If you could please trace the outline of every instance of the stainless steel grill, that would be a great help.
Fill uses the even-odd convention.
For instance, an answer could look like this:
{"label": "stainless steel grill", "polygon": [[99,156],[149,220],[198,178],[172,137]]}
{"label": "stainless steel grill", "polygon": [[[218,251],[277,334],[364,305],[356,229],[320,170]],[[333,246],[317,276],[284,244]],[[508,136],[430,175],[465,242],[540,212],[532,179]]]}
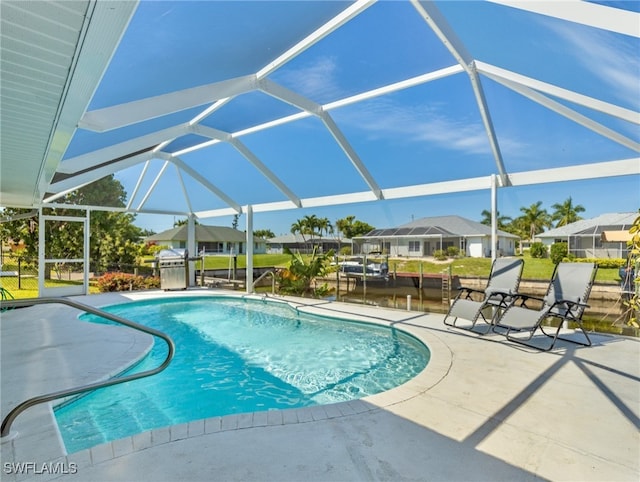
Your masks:
{"label": "stainless steel grill", "polygon": [[189,279],[188,266],[188,251],[184,249],[166,249],[161,251],[157,255],[157,263],[160,273],[160,281],[161,289],[166,290],[185,290],[188,286]]}

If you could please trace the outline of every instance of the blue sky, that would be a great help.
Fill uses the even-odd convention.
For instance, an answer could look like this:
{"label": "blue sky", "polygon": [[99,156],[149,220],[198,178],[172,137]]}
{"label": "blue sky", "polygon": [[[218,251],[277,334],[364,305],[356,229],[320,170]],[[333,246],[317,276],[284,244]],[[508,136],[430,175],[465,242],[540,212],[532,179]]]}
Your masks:
{"label": "blue sky", "polygon": [[[319,20],[331,18],[348,4],[339,2],[199,2],[142,1],[89,107],[97,109],[257,72],[296,40],[316,28]],[[329,111],[333,119],[382,189],[490,175],[497,169],[468,76],[462,73]],[[438,2],[438,7],[472,56],[477,60],[638,112],[640,108],[640,44],[638,39],[486,2]],[[268,76],[269,79],[322,105],[418,75],[455,65],[455,60],[408,2],[379,2]],[[638,157],[638,153],[547,109],[484,76],[482,85],[507,172],[517,172]],[[365,191],[367,186],[319,119],[311,117],[240,137],[245,146],[301,198]],[[410,199],[255,214],[254,229],[270,229],[277,234],[289,233],[291,224],[309,213],[335,221],[351,214],[376,227],[393,227],[421,217],[454,214],[480,221],[482,211],[491,207],[489,190]],[[605,213],[637,211],[640,206],[640,176],[627,176],[498,189],[498,209],[502,215],[517,217],[522,207],[541,201],[547,210],[571,196],[574,203],[586,207],[585,218]],[[240,204],[254,204],[284,200],[284,196],[229,144],[220,144],[179,156]],[[230,133],[299,111],[259,91],[241,94],[201,123]],[[205,106],[100,134],[84,131],[77,133],[65,157],[69,158],[107,145],[193,119]],[[176,170],[168,168],[144,207],[160,210],[169,199],[173,209],[187,209],[181,190],[176,188]],[[640,139],[638,125],[554,99],[637,143]],[[187,176],[182,175],[194,211],[225,207],[220,201]],[[136,225],[156,231],[171,228],[175,217],[139,214]],[[131,194],[142,169],[141,164],[115,174]],[[166,148],[172,153],[206,139],[187,135]],[[163,162],[152,160],[140,192],[151,185]],[[200,220],[206,224],[231,225],[231,216]],[[622,2],[623,7],[638,10],[638,2]]]}

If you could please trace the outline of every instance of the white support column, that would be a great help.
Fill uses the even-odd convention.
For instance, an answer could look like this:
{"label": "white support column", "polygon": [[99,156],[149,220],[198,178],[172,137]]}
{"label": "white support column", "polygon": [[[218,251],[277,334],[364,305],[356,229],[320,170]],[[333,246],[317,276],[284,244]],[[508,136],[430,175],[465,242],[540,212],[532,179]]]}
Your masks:
{"label": "white support column", "polygon": [[[188,217],[187,228],[187,248],[189,257],[194,257],[198,255],[197,250],[197,245],[195,225],[195,216],[192,212]],[[188,286],[195,286],[195,261],[188,261],[188,274],[189,272]]]}
{"label": "white support column", "polygon": [[38,297],[44,296],[45,266],[45,221],[43,217],[42,207],[40,207],[38,211]]}
{"label": "white support column", "polygon": [[497,179],[495,174],[492,174],[491,177],[491,258],[493,262],[497,257],[497,218],[498,214],[497,207]]}
{"label": "white support column", "polygon": [[253,259],[254,249],[253,226],[253,210],[251,205],[248,205],[246,209],[246,281],[246,292],[249,294],[253,292]]}
{"label": "white support column", "polygon": [[90,225],[90,209],[86,209],[86,219],[84,229],[84,257],[84,295],[89,295],[89,282],[90,260],[91,258],[90,253],[90,240],[91,236]]}

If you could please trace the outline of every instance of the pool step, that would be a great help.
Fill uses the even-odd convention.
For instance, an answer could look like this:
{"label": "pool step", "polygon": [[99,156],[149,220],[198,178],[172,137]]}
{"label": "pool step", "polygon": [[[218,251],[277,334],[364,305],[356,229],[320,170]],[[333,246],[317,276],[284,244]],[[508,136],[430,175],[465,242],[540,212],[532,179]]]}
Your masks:
{"label": "pool step", "polygon": [[110,411],[106,414],[102,416],[96,416],[92,417],[101,434],[104,434],[105,440],[112,440],[125,437],[146,430],[139,422],[135,414],[126,403],[116,401],[111,404]]}
{"label": "pool step", "polygon": [[136,405],[128,410],[130,415],[134,418],[139,426],[145,426],[145,429],[157,428],[170,425],[174,422],[164,409],[159,406],[156,402],[146,394],[143,392],[135,404]]}

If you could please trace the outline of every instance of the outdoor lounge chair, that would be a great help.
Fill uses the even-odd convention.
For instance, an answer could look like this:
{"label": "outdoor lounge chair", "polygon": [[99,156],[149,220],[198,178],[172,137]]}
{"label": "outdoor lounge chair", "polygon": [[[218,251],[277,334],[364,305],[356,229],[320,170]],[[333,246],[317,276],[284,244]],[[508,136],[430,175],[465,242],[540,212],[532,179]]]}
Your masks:
{"label": "outdoor lounge chair", "polygon": [[[546,351],[551,350],[558,339],[586,346],[591,346],[591,340],[582,325],[582,318],[597,271],[597,263],[574,263],[564,262],[557,264],[546,294],[543,299],[525,295],[517,295],[513,303],[505,309],[494,327],[498,326],[506,329],[505,335],[509,340]],[[586,338],[586,342],[560,337],[559,332],[565,322],[574,322]],[[539,327],[544,335],[553,338],[551,344],[546,348],[527,342],[531,340]],[[547,319],[558,319],[558,325],[553,335],[546,333],[542,324]],[[526,306],[531,300],[536,300],[541,306],[538,310]],[[523,332],[529,332],[526,338],[513,335]]]}
{"label": "outdoor lounge chair", "polygon": [[[479,318],[489,324],[485,333],[489,332],[499,314],[505,309],[512,300],[518,289],[524,264],[523,260],[518,258],[498,258],[493,262],[487,286],[483,291],[466,287],[461,288],[444,319],[446,325],[469,330],[473,330]],[[459,318],[471,321],[471,325],[455,325]],[[490,308],[492,313],[488,321],[485,316],[485,312]],[[447,321],[449,317],[454,317],[452,322]]]}

